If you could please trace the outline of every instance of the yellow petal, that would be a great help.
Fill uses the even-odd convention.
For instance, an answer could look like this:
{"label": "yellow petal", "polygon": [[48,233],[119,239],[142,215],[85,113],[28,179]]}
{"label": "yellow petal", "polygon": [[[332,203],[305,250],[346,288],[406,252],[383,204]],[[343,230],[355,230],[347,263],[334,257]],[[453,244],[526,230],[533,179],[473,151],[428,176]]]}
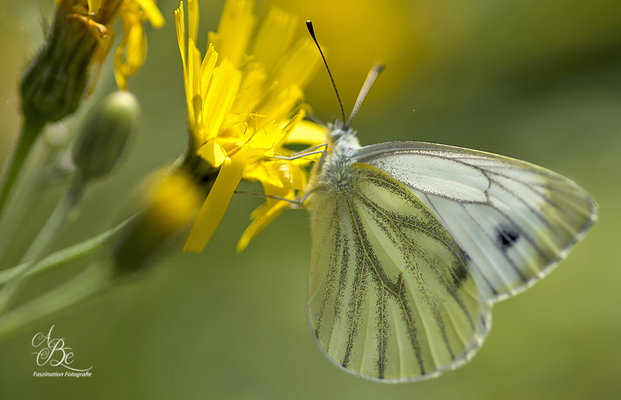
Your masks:
{"label": "yellow petal", "polygon": [[266,185],[276,188],[280,188],[288,190],[295,189],[300,191],[304,189],[307,182],[306,178],[307,174],[298,163],[292,161],[276,160],[258,162],[259,166],[255,168],[247,168],[244,172],[244,179],[251,180],[257,180]]}
{"label": "yellow petal", "polygon": [[[285,188],[273,187],[269,185],[264,185],[264,190],[265,194],[271,196],[289,200],[293,201],[295,200],[296,192],[289,188]],[[277,206],[288,207],[292,204],[290,202],[270,197],[266,197],[266,204],[267,208],[261,212],[268,212],[267,210]],[[256,218],[260,216],[260,213],[252,213],[252,217]]]}
{"label": "yellow petal", "polygon": [[265,162],[257,162],[247,166],[244,170],[243,179],[250,182],[260,181],[267,184],[278,185],[278,180],[270,175]]}
{"label": "yellow petal", "polygon": [[[190,110],[193,109],[192,96],[188,79],[186,56],[185,22],[184,15],[183,2],[181,2],[180,7],[175,10],[175,22],[178,45],[182,59],[184,83],[186,96],[186,102],[188,109],[188,114],[190,114]],[[192,117],[188,116],[188,121],[194,121],[193,112],[192,113]],[[192,129],[191,125],[189,129]]]}
{"label": "yellow petal", "polygon": [[321,64],[321,59],[313,40],[309,38],[305,38],[298,41],[289,51],[281,61],[277,67],[276,73],[279,78],[279,85],[282,90],[293,84],[298,86],[302,89],[306,87]]}
{"label": "yellow petal", "polygon": [[243,168],[243,164],[234,160],[227,158],[222,165],[220,171],[208,196],[200,210],[186,241],[183,251],[188,251],[200,254],[208,243],[224,215],[224,214],[241,179]]}
{"label": "yellow petal", "polygon": [[281,187],[285,186],[282,182],[281,175],[278,170],[280,164],[285,162],[277,159],[275,162],[269,162],[263,161],[254,163],[250,165],[244,170],[243,179],[249,181],[259,181],[263,183],[264,187],[268,185],[272,187]]}
{"label": "yellow petal", "polygon": [[[292,110],[302,102],[303,97],[303,93],[299,86],[293,84],[276,94],[273,98],[258,110],[258,114],[265,116],[260,120],[265,121],[283,120],[291,116]],[[259,127],[261,124],[259,121]]]}
{"label": "yellow petal", "polygon": [[303,191],[308,183],[307,178],[307,173],[301,168],[297,165],[292,163],[286,171],[287,175],[284,177],[289,180],[287,182],[288,186],[293,188],[299,191]]}
{"label": "yellow petal", "polygon": [[199,8],[197,0],[188,0],[188,35],[189,40],[196,42],[199,23]]}
{"label": "yellow petal", "polygon": [[241,139],[245,142],[232,152],[230,150],[228,154],[234,153],[237,158],[247,164],[253,163],[259,159],[274,156],[274,146],[281,141],[285,133],[277,127],[275,123],[272,123],[253,134],[248,140]]}
{"label": "yellow petal", "polygon": [[211,165],[216,168],[220,167],[226,159],[227,155],[226,151],[218,144],[214,141],[209,141],[208,143],[200,147],[197,154]]}
{"label": "yellow petal", "polygon": [[144,12],[147,18],[151,24],[154,28],[158,28],[164,25],[165,21],[160,11],[153,0],[133,0],[138,3]]}
{"label": "yellow petal", "polygon": [[219,36],[217,32],[208,32],[208,47],[212,46],[216,49],[220,49],[221,48],[220,43],[220,34]]}
{"label": "yellow petal", "polygon": [[122,72],[122,47],[119,46],[115,54],[115,61],[114,76],[118,87],[122,90],[127,90],[127,81],[126,76]]}
{"label": "yellow petal", "polygon": [[206,141],[211,140],[217,136],[218,132],[236,97],[241,80],[241,72],[225,59],[220,65],[215,73],[204,104],[203,113],[204,123],[206,127]]}
{"label": "yellow petal", "polygon": [[298,123],[289,135],[285,143],[290,144],[302,144],[315,145],[327,142],[327,129],[313,122],[304,120]]}
{"label": "yellow petal", "polygon": [[267,91],[265,87],[268,75],[264,67],[259,64],[254,64],[251,70],[246,70],[240,87],[240,92],[230,113],[247,114],[252,110],[256,110],[258,104],[265,96]]}
{"label": "yellow petal", "polygon": [[265,151],[273,149],[282,139],[285,135],[285,132],[281,129],[273,122],[262,128],[255,133],[251,138],[248,143],[248,147],[254,149],[261,149]]}
{"label": "yellow petal", "polygon": [[255,56],[256,60],[260,62],[264,65],[266,70],[271,71],[285,53],[292,43],[293,37],[298,27],[298,18],[291,14],[276,7],[272,7],[258,34],[250,54]]}
{"label": "yellow petal", "polygon": [[[290,162],[279,160],[272,162],[261,162],[246,168],[244,171],[243,179],[249,181],[260,181],[263,185],[266,194],[291,199],[295,199],[297,195],[302,195],[307,186],[308,180],[307,178],[308,174],[306,170]],[[267,198],[268,205],[278,200]],[[278,193],[270,193],[270,191],[278,191]]]}
{"label": "yellow petal", "polygon": [[183,5],[182,1],[180,5],[175,11],[175,23],[177,39],[182,61],[184,73],[185,78],[186,64],[186,58],[185,35],[185,23]]}
{"label": "yellow petal", "polygon": [[[288,208],[290,203],[282,200],[267,199],[268,202],[257,209],[252,215],[254,220],[244,232],[239,241],[236,250],[239,252],[243,251],[247,246],[252,238],[254,238],[257,234],[277,217],[281,214],[284,209]],[[266,194],[278,196],[279,192],[278,191],[268,190],[266,189]]]}
{"label": "yellow petal", "polygon": [[132,75],[136,73],[146,58],[147,48],[147,42],[142,23],[133,23],[126,33],[126,60],[124,64],[127,69],[125,72],[128,75]]}
{"label": "yellow petal", "polygon": [[236,248],[237,252],[240,252],[244,250],[252,239],[263,229],[277,217],[281,214],[284,209],[289,205],[285,202],[280,202],[283,204],[269,209],[269,211],[263,214],[258,218],[254,220],[244,232],[241,237]]}
{"label": "yellow petal", "polygon": [[89,0],[87,1],[88,7],[88,12],[91,13],[95,13],[99,11],[101,7],[102,1],[103,0]]}
{"label": "yellow petal", "polygon": [[221,59],[228,58],[231,63],[237,67],[240,63],[243,57],[256,24],[256,17],[253,15],[254,1],[250,0],[228,0],[225,5],[219,26],[217,42],[214,42],[216,49],[221,55]]}
{"label": "yellow petal", "polygon": [[146,59],[147,49],[147,41],[140,15],[128,9],[121,10],[120,17],[123,22],[124,33],[123,38],[115,53],[115,66],[114,73],[119,88],[126,90],[127,88],[126,77],[136,74]]}
{"label": "yellow petal", "polygon": [[218,54],[215,50],[213,46],[209,46],[206,54],[201,65],[201,84],[202,92],[201,94],[204,99],[207,95],[207,91],[209,87],[209,84],[213,75],[214,69],[218,58]]}
{"label": "yellow petal", "polygon": [[[196,46],[195,41],[191,37],[188,41],[188,71],[187,69],[188,76],[188,82],[189,86],[185,90],[189,90],[192,97],[201,95],[201,77],[200,73],[201,61],[201,56],[200,52]],[[200,112],[200,109],[195,111]]]}
{"label": "yellow petal", "polygon": [[281,124],[281,129],[283,130],[284,134],[281,140],[276,146],[280,149],[287,150],[282,147],[286,142],[289,136],[298,124],[303,121],[303,120],[306,115],[306,111],[303,104],[298,110],[297,114],[292,118],[284,123]]}

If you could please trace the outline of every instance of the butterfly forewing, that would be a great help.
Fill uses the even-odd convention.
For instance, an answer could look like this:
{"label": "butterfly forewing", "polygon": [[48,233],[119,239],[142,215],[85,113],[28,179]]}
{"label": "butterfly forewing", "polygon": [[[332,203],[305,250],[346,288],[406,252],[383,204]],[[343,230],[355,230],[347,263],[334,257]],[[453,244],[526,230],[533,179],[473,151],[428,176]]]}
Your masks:
{"label": "butterfly forewing", "polygon": [[368,146],[359,150],[356,161],[377,167],[402,183],[434,212],[444,224],[463,252],[481,295],[489,301],[497,301],[527,287],[550,270],[586,232],[597,216],[597,206],[591,197],[573,182],[553,172],[526,162],[492,154],[448,146],[414,142],[399,142]]}
{"label": "butterfly forewing", "polygon": [[487,331],[489,320],[489,306],[481,297],[462,251],[433,212],[406,187],[382,171],[364,164],[348,164],[338,173],[346,177],[336,184],[322,183],[315,186],[309,202],[311,212],[313,247],[309,284],[308,315],[317,340],[335,362],[351,371],[368,377],[389,380],[412,380],[433,375],[464,362],[480,344]]}

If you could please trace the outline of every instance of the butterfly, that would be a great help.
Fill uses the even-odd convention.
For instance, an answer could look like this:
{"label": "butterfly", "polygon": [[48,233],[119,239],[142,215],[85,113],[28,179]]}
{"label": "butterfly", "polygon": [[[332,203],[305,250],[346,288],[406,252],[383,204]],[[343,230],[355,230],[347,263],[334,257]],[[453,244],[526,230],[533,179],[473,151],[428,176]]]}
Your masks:
{"label": "butterfly", "polygon": [[554,267],[584,235],[597,218],[598,206],[586,191],[570,180],[554,172],[527,162],[495,154],[445,145],[417,142],[390,142],[361,147],[349,123],[381,68],[371,71],[348,123],[335,122],[329,125],[326,154],[316,164],[311,176],[307,205],[311,216],[312,254],[308,285],[307,312],[310,326],[318,343],[334,363],[352,373],[374,380],[389,382],[414,381],[439,375],[468,361],[481,345],[490,328],[492,304],[524,290],[551,271]]}

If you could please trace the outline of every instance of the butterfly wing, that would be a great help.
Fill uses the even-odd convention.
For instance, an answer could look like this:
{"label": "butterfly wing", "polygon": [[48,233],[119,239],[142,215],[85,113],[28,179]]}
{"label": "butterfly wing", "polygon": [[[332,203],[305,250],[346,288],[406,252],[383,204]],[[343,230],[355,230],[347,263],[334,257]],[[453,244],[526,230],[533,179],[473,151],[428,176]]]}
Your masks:
{"label": "butterfly wing", "polygon": [[482,342],[489,326],[490,306],[481,299],[463,253],[434,213],[406,187],[380,170],[364,164],[349,164],[339,170],[338,184],[320,184],[315,187],[309,199],[313,242],[307,308],[310,325],[318,341],[334,362],[350,371],[367,377],[391,381],[407,381],[432,376],[465,362]]}
{"label": "butterfly wing", "polygon": [[368,146],[359,150],[355,160],[375,167],[389,174],[407,187],[441,219],[465,256],[480,293],[487,301],[498,301],[528,287],[551,270],[556,264],[586,232],[597,217],[597,205],[585,191],[569,179],[545,169],[526,162],[488,153],[449,146],[415,142],[396,142]]}

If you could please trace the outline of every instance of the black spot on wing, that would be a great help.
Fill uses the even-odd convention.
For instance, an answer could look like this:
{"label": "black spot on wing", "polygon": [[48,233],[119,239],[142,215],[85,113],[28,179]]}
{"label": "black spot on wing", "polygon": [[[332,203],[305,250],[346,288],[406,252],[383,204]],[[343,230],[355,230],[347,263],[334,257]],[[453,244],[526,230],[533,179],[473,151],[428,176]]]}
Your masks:
{"label": "black spot on wing", "polygon": [[496,228],[496,244],[502,251],[506,251],[510,248],[514,246],[517,241],[520,237],[520,232],[515,226],[501,225]]}

